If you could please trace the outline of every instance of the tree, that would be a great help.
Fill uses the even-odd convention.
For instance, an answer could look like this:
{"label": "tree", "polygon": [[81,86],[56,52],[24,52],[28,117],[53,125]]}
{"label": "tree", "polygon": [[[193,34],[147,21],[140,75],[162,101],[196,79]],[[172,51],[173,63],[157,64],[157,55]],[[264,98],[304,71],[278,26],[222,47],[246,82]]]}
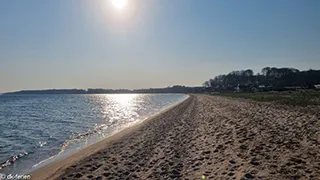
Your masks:
{"label": "tree", "polygon": [[211,86],[210,83],[210,81],[205,81],[203,84],[203,86],[207,88]]}
{"label": "tree", "polygon": [[211,79],[205,84],[208,85],[208,82],[212,88],[219,91],[229,90],[233,89],[239,85],[248,87],[249,86],[255,86],[262,85],[268,86],[275,87],[275,89],[285,89],[286,86],[302,86],[312,88],[317,84],[320,84],[320,70],[313,70],[311,69],[307,71],[300,71],[294,68],[282,68],[270,67],[266,67],[261,70],[261,74],[254,75],[254,71],[250,69],[233,71],[227,74],[218,75],[213,79]]}

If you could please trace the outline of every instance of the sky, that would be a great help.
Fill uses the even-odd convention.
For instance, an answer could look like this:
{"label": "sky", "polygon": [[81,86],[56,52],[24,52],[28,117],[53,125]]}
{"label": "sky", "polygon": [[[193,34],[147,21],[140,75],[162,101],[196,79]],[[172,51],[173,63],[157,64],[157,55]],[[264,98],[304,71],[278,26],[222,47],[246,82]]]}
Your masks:
{"label": "sky", "polygon": [[0,0],[0,92],[15,91],[25,89],[82,88],[126,88],[130,89],[156,87],[165,87],[175,85],[199,86],[206,80],[220,74],[229,72],[233,70],[252,69],[257,73],[265,66],[286,67],[294,67],[302,70],[313,69],[320,69],[320,0],[314,0],[198,0],[129,0],[127,6],[121,10],[113,6],[110,0]]}

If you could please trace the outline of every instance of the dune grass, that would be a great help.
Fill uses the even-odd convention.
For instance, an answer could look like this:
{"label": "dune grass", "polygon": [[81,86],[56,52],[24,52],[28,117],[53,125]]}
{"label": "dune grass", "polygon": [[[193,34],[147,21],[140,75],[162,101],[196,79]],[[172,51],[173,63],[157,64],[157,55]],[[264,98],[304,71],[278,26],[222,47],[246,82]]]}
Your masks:
{"label": "dune grass", "polygon": [[296,91],[290,91],[278,92],[274,91],[268,92],[245,93],[221,93],[217,95],[237,98],[241,98],[250,99],[258,101],[272,101],[283,104],[297,105],[299,106],[316,105],[320,105],[320,90],[300,90]]}

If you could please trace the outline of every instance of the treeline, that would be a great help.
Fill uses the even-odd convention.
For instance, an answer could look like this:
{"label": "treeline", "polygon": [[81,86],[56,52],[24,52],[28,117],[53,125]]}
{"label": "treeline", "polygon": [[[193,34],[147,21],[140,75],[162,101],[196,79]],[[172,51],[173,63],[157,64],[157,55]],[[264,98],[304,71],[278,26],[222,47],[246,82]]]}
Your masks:
{"label": "treeline", "polygon": [[136,93],[200,93],[205,92],[206,89],[203,87],[189,87],[177,85],[174,86],[165,88],[160,88],[140,89],[131,90],[125,89],[100,89],[102,88],[96,89],[59,89],[39,90],[25,90],[14,92],[6,93],[3,95],[18,94],[115,94]]}
{"label": "treeline", "polygon": [[81,94],[86,93],[86,90],[80,89],[49,89],[47,90],[25,90],[14,92],[9,92],[4,94],[4,95],[9,94]]}
{"label": "treeline", "polygon": [[177,85],[174,86],[165,88],[159,88],[141,89],[133,90],[133,93],[201,93],[205,92],[206,89],[203,87],[189,87]]}
{"label": "treeline", "polygon": [[320,70],[313,70],[301,71],[297,69],[293,68],[283,68],[269,67],[265,67],[260,72],[256,74],[250,69],[230,72],[230,73],[217,76],[214,78],[204,82],[204,86],[212,90],[222,91],[225,90],[234,90],[238,87],[248,87],[263,88],[271,90],[283,89],[292,87],[301,88],[315,88],[315,85],[320,84]]}

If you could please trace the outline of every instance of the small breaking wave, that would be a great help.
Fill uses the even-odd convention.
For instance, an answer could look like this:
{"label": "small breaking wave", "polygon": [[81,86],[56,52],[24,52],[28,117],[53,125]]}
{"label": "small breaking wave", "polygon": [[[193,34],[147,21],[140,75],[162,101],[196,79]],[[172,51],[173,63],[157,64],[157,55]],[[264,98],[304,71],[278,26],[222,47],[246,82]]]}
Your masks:
{"label": "small breaking wave", "polygon": [[89,130],[86,132],[77,134],[72,136],[62,144],[59,153],[55,155],[43,160],[32,166],[34,168],[40,167],[44,164],[52,162],[55,159],[61,157],[62,154],[72,145],[78,142],[80,142],[91,136],[95,134],[98,134],[102,132],[102,130],[108,127],[106,124],[102,124],[104,125],[97,126],[96,128]]}
{"label": "small breaking wave", "polygon": [[0,164],[0,170],[15,163],[17,160],[29,154],[26,152],[22,152],[24,153],[21,153],[17,155],[15,155],[11,157],[5,161],[1,163]]}
{"label": "small breaking wave", "polygon": [[85,139],[95,134],[98,134],[103,132],[101,131],[109,126],[105,124],[102,125],[98,126],[93,129],[89,130],[86,132],[77,134],[76,136],[73,136],[69,139],[64,142],[61,146],[61,148],[59,154],[63,153],[69,146],[77,142],[83,141]]}

